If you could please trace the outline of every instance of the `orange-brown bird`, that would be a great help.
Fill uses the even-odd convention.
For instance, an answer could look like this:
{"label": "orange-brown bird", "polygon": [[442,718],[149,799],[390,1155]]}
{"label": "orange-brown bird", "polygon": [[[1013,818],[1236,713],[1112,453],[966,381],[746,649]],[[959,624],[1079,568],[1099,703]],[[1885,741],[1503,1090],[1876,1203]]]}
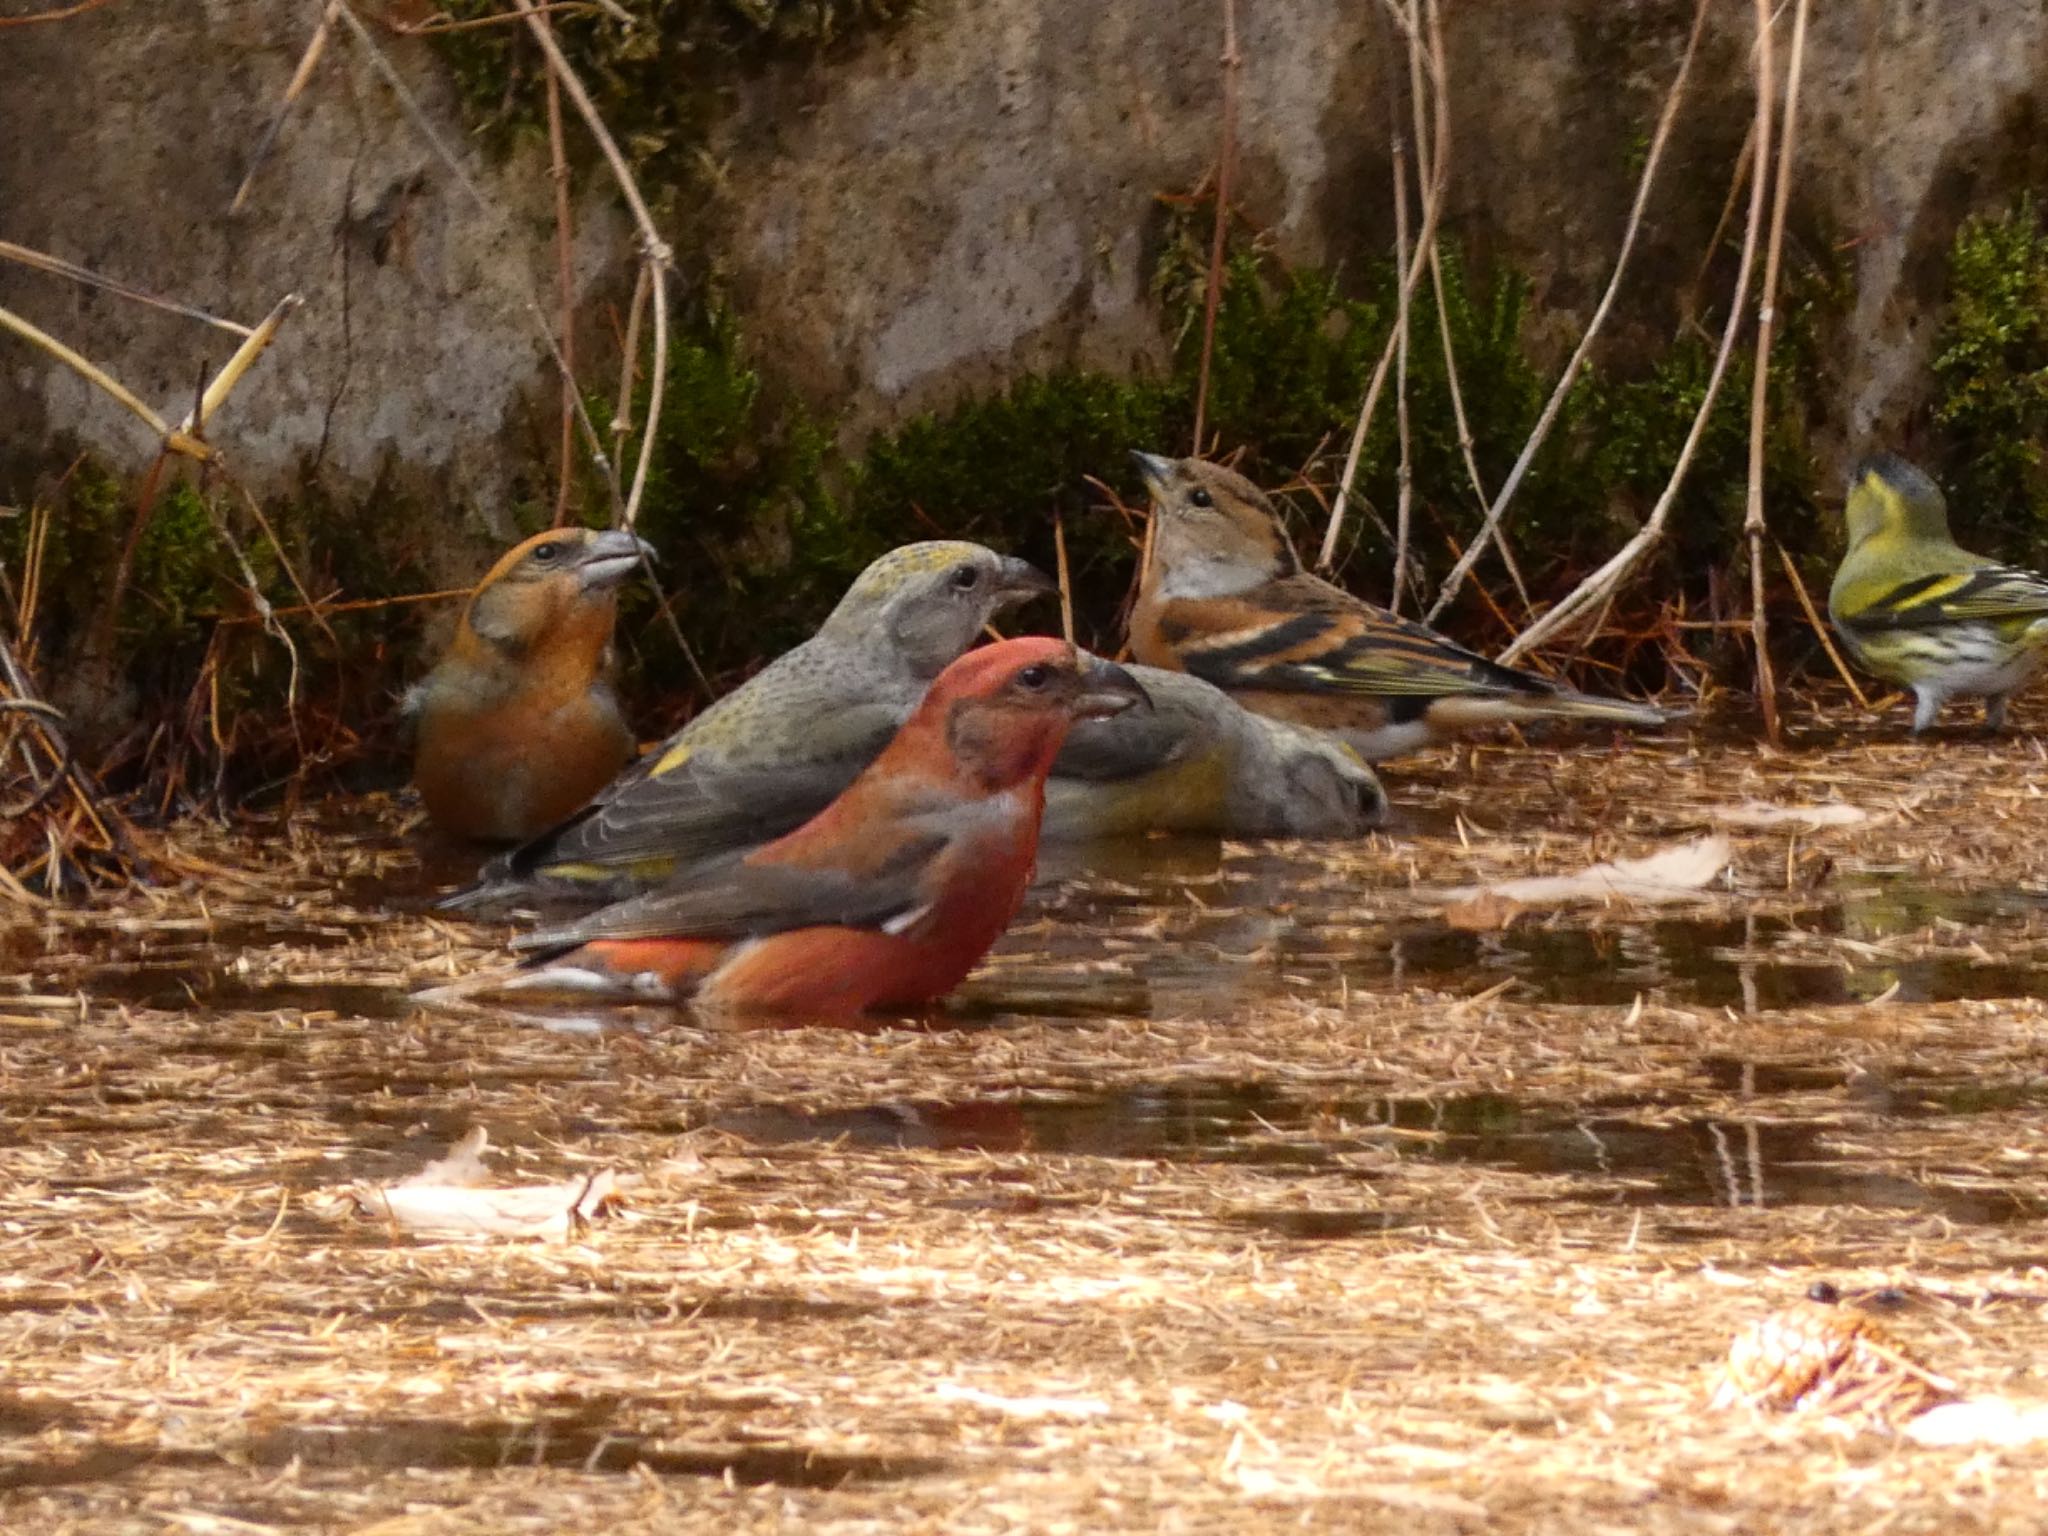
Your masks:
{"label": "orange-brown bird", "polygon": [[710,1009],[830,1015],[919,1006],[951,991],[1000,937],[1024,899],[1035,864],[1047,776],[1073,721],[1103,718],[1148,702],[1140,686],[1119,666],[1078,655],[1063,641],[1031,636],[973,650],[946,668],[886,748],[831,805],[795,831],[751,852],[716,858],[687,870],[664,888],[517,942],[517,948],[555,952],[545,963],[498,985],[456,990],[691,1001]]}
{"label": "orange-brown bird", "polygon": [[1129,626],[1132,651],[1146,665],[1187,672],[1223,689],[1248,709],[1337,733],[1369,761],[1401,755],[1473,726],[1556,718],[1651,726],[1665,724],[1666,714],[1648,706],[1587,696],[1461,648],[1422,624],[1405,620],[1305,571],[1268,497],[1241,475],[1211,462],[1136,454],[1155,512],[1152,551]]}
{"label": "orange-brown bird", "polygon": [[570,819],[486,865],[478,885],[443,904],[460,909],[518,906],[594,906],[646,891],[681,868],[714,854],[757,846],[796,828],[823,809],[884,749],[945,667],[971,646],[994,615],[1056,586],[1032,565],[968,541],[927,541],[900,547],[876,559],[857,578],[814,637],[786,653],[634,764]]}
{"label": "orange-brown bird", "polygon": [[636,745],[610,682],[617,589],[649,550],[633,533],[571,528],[538,533],[504,555],[471,594],[448,650],[431,672],[408,692],[405,707],[418,727],[413,779],[435,825],[455,835],[482,842],[527,839],[573,812],[617,773]]}

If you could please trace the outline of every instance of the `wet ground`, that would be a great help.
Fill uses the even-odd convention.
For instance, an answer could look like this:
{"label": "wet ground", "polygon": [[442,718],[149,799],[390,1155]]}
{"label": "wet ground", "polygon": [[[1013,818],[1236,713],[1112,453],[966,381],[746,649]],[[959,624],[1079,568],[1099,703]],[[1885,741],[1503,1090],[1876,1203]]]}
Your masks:
{"label": "wet ground", "polygon": [[[1910,1345],[1968,1393],[2048,1400],[2037,1362],[2048,1339],[2048,1009],[2047,763],[2031,736],[1912,745],[1875,730],[1776,752],[1717,741],[1462,749],[1393,775],[1398,823],[1345,847],[1169,841],[1049,853],[1034,902],[991,962],[941,1015],[851,1029],[740,1030],[666,1011],[586,1015],[420,1010],[413,990],[499,962],[503,936],[426,910],[466,866],[425,846],[388,805],[190,836],[205,874],[99,913],[38,914],[0,924],[0,1313],[0,1523],[17,1530],[654,1531],[717,1520],[733,1528],[1139,1530],[1261,1527],[1686,1531],[2039,1530],[2048,1488],[2040,1449],[1944,1449],[1705,1406],[1731,1332],[1823,1280],[1884,1295]],[[621,1174],[626,1208],[563,1241],[434,1242],[360,1215],[341,1192],[402,1180],[481,1125],[504,1185]],[[1570,869],[1696,835],[1755,803],[1855,806],[1851,825],[1735,825],[1732,871],[1691,901],[1650,909],[1594,905],[1447,921],[1443,888]]]}

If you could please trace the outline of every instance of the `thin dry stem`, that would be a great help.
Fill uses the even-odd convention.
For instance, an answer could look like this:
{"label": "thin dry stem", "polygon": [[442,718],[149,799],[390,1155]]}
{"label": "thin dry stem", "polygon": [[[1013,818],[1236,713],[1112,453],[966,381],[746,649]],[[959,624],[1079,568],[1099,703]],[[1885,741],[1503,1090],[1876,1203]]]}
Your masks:
{"label": "thin dry stem", "polygon": [[1053,528],[1056,558],[1056,567],[1060,597],[1063,635],[1070,648],[1077,646],[1070,570],[1062,516],[1056,508],[1053,517]]}
{"label": "thin dry stem", "polygon": [[1204,448],[1206,406],[1217,314],[1220,302],[1229,218],[1231,182],[1236,151],[1237,77],[1241,62],[1236,33],[1235,0],[1223,0],[1224,45],[1220,60],[1222,71],[1222,117],[1215,189],[1215,204],[1211,251],[1206,284],[1192,451],[1199,456]]}
{"label": "thin dry stem", "polygon": [[110,0],[77,0],[73,4],[49,11],[14,17],[0,18],[0,29],[12,28],[65,20],[97,10],[108,4]]}
{"label": "thin dry stem", "polygon": [[551,31],[534,0],[513,0],[548,60],[552,72],[557,76],[599,147],[634,218],[648,256],[666,265],[672,263],[672,252],[659,233],[631,168]]}
{"label": "thin dry stem", "polygon": [[[386,17],[381,20],[390,31],[406,37],[431,36],[519,23],[525,18],[516,10],[481,17],[457,19],[441,13],[410,24]],[[557,0],[557,3],[536,4],[534,11],[542,15],[577,15],[602,10],[628,26],[635,23],[631,13],[623,11],[613,0]]]}
{"label": "thin dry stem", "polygon": [[640,332],[650,286],[650,267],[643,261],[638,269],[622,345],[618,401],[611,428],[620,452],[633,429],[632,410]]}
{"label": "thin dry stem", "polygon": [[340,0],[328,1],[278,105],[268,122],[251,156],[249,165],[230,204],[230,215],[239,213],[250,195],[256,176],[275,148],[291,108],[308,84],[332,36],[333,25],[340,11]]}
{"label": "thin dry stem", "polygon": [[237,350],[203,389],[193,411],[189,411],[177,430],[178,434],[202,434],[207,424],[239,382],[274,339],[284,320],[305,303],[302,295],[291,293],[284,295],[260,324],[248,332]]}
{"label": "thin dry stem", "polygon": [[[1390,333],[1371,378],[1352,435],[1317,563],[1326,569],[1333,564],[1357,470],[1376,405],[1394,363],[1400,331],[1426,264],[1426,251],[1434,241],[1443,199],[1445,164],[1439,156],[1435,176],[1424,188],[1422,217],[1415,253],[1405,270],[1398,296],[1396,328]],[[1405,29],[1408,24],[1405,14],[1389,6],[1397,24]]]}
{"label": "thin dry stem", "polygon": [[649,400],[634,476],[624,507],[623,522],[628,529],[634,526],[650,471],[664,396],[668,350],[668,326],[667,275],[665,265],[650,254],[643,265],[648,274],[654,320],[653,333],[654,366],[649,376]]}
{"label": "thin dry stem", "polygon": [[[658,431],[668,359],[668,321],[665,276],[674,263],[671,248],[659,234],[631,168],[543,18],[536,14],[535,0],[514,0],[547,58],[551,69],[594,137],[635,220],[641,238],[643,258],[652,271],[651,285],[654,310],[654,353],[650,376],[648,409],[638,463],[620,516],[625,527],[634,526],[652,461],[653,445]],[[689,648],[669,615],[675,638],[687,653]]]}
{"label": "thin dry stem", "polygon": [[[481,213],[509,238],[514,234],[506,217],[483,193],[436,128],[433,121],[356,11],[343,0],[339,13],[412,124],[461,191]],[[622,502],[615,467],[578,391],[576,395],[578,424],[587,446],[604,477],[615,518],[622,512]],[[564,375],[573,380],[555,334],[554,327],[530,281],[521,270],[521,302],[544,348]]]}
{"label": "thin dry stem", "polygon": [[[1619,292],[1660,164],[1674,124],[1702,33],[1710,0],[1697,0],[1692,27],[1646,154],[1644,165],[1609,282],[1518,458],[1510,470],[1479,531],[1444,581],[1427,617],[1436,618],[1453,599],[1494,536],[1513,497],[1553,427]],[[1524,648],[1529,637],[1526,632],[1515,644]]]}
{"label": "thin dry stem", "polygon": [[[1768,740],[1777,743],[1781,735],[1774,676],[1769,652],[1764,559],[1765,515],[1764,505],[1765,441],[1768,428],[1769,362],[1776,321],[1775,308],[1784,231],[1794,159],[1796,119],[1809,0],[1798,0],[1786,70],[1783,114],[1771,218],[1759,304],[1751,405],[1745,534],[1748,542],[1751,572],[1752,620],[1758,695]],[[1771,21],[1768,0],[1758,0],[1759,145],[1768,152],[1767,114],[1771,71]]]}
{"label": "thin dry stem", "polygon": [[1723,332],[1701,401],[1667,483],[1644,524],[1616,554],[1512,642],[1500,655],[1502,663],[1512,662],[1605,603],[1636,563],[1660,540],[1714,408],[1746,313],[1750,277],[1763,220],[1765,177],[1753,176],[1744,239]]}
{"label": "thin dry stem", "polygon": [[[1441,11],[1437,0],[1428,0],[1426,8],[1430,48],[1429,68],[1435,105],[1435,125],[1432,133],[1423,109],[1422,52],[1418,38],[1410,38],[1410,76],[1418,175],[1425,184],[1434,179],[1434,166],[1441,161],[1446,186],[1449,172],[1450,136],[1446,64]],[[1464,402],[1449,314],[1438,239],[1432,238],[1426,249],[1448,390],[1461,454],[1482,518],[1490,506],[1490,497],[1476,461],[1475,440]],[[1534,610],[1524,578],[1501,530],[1496,527],[1494,542],[1526,615]],[[1432,618],[1441,609],[1431,609]]]}
{"label": "thin dry stem", "polygon": [[1777,547],[1781,561],[1810,627],[1841,678],[1861,707],[1867,711],[1870,707],[1870,702],[1836,646],[1804,583],[1790,554],[1779,543]]}
{"label": "thin dry stem", "polygon": [[[560,344],[562,361],[558,490],[552,523],[559,528],[568,521],[574,470],[576,402],[574,328],[573,216],[570,195],[570,174],[566,150],[560,88],[556,72],[548,70],[545,82],[545,100],[555,211]],[[538,26],[551,32],[551,24],[545,14],[538,18]]]}
{"label": "thin dry stem", "polygon": [[249,336],[251,328],[190,305],[153,294],[69,261],[0,239],[0,258],[75,281],[181,317],[192,319],[239,336]]}
{"label": "thin dry stem", "polygon": [[0,308],[0,329],[11,331],[75,372],[120,404],[148,426],[166,450],[202,460],[211,454],[211,449],[180,431],[175,432],[156,412],[117,380],[79,353],[31,323],[4,308]]}
{"label": "thin dry stem", "polygon": [[[1404,303],[1396,317],[1396,345],[1395,389],[1398,454],[1395,542],[1389,610],[1399,613],[1409,581],[1409,556],[1413,494],[1408,389],[1410,307]],[[1394,185],[1396,270],[1406,270],[1409,260],[1409,245],[1406,152],[1403,136],[1397,130],[1391,147]]]}

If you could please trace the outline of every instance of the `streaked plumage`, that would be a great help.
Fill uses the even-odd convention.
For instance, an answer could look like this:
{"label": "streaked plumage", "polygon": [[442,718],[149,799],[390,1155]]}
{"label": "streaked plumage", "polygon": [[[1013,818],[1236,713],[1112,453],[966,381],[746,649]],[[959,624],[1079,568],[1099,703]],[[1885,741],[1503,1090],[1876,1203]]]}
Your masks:
{"label": "streaked plumage", "polygon": [[2001,729],[2008,697],[2031,679],[2048,659],[2048,579],[1966,552],[1950,536],[1945,498],[1923,471],[1892,455],[1877,455],[1856,466],[1845,509],[1849,545],[1830,590],[1829,610],[1833,625],[1856,660],[1873,673],[1915,692],[1915,734],[1931,727],[1945,702],[1954,697],[1983,696],[1988,727]]}
{"label": "streaked plumage", "polygon": [[618,587],[642,560],[646,545],[629,532],[563,528],[535,535],[502,556],[471,594],[445,656],[407,695],[405,707],[416,723],[414,781],[431,818],[443,830],[471,840],[507,842],[530,837],[568,815],[613,777],[630,756],[635,742],[613,691],[610,674]]}
{"label": "streaked plumage", "polygon": [[1054,842],[1161,831],[1239,836],[1353,837],[1383,821],[1387,802],[1376,776],[1351,748],[1330,735],[1247,711],[1214,686],[1183,673],[1139,666],[1130,670],[1152,700],[1153,708],[1075,726],[1048,782],[1044,839]]}
{"label": "streaked plumage", "polygon": [[1460,647],[1421,624],[1403,619],[1304,570],[1268,498],[1245,478],[1214,463],[1137,454],[1155,510],[1152,556],[1132,615],[1132,652],[1147,665],[1183,671],[1215,684],[1251,710],[1337,733],[1369,761],[1400,755],[1474,726],[1543,719],[1573,719],[1652,727],[1664,723],[1665,713],[1648,706],[1586,696]]}
{"label": "streaked plumage", "polygon": [[658,884],[682,866],[715,854],[765,843],[799,826],[833,800],[881,752],[939,674],[972,644],[994,615],[1055,585],[1028,563],[968,542],[933,541],[904,546],[877,559],[859,576],[814,637],[788,652],[637,762],[568,821],[485,867],[478,885],[446,904],[468,910],[525,903],[587,906],[624,898]]}
{"label": "streaked plumage", "polygon": [[882,754],[824,811],[776,843],[688,868],[667,887],[518,942],[519,949],[555,952],[539,968],[471,983],[465,992],[682,999],[713,1009],[833,1015],[923,1004],[953,989],[1001,935],[1024,899],[1035,861],[1047,774],[1073,720],[1107,716],[1145,703],[1145,694],[1121,667],[1077,655],[1062,641],[1032,636],[974,650],[946,669]]}

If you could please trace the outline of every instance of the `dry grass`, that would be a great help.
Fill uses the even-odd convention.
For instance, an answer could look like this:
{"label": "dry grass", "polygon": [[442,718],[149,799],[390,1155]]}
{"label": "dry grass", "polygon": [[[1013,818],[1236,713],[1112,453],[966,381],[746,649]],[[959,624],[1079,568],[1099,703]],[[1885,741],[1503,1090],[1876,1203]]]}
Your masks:
{"label": "dry grass", "polygon": [[[219,873],[91,913],[37,911],[0,930],[0,1083],[7,1199],[0,1211],[0,1521],[33,1531],[664,1531],[678,1528],[986,1531],[1404,1527],[1412,1531],[2036,1531],[2048,1506],[2038,1451],[1922,1448],[1880,1429],[1707,1406],[1730,1337],[1817,1281],[1900,1289],[1883,1327],[1965,1393],[2047,1398],[2040,1162],[2048,1153],[2048,1009],[2032,995],[2048,883],[2030,738],[1917,746],[1862,732],[1788,753],[1674,740],[1626,751],[1478,748],[1428,761],[1396,787],[1410,826],[1348,850],[1150,848],[1051,889],[943,1027],[725,1032],[664,1015],[593,1033],[500,1015],[414,1013],[404,990],[496,959],[496,936],[393,908],[440,878],[377,810],[358,823],[187,836],[180,856]],[[1697,832],[1726,803],[1838,798],[1875,813],[1853,827],[1737,831],[1733,881],[1687,912],[1523,914],[1503,933],[1450,932],[1419,888],[1569,868]],[[627,1209],[567,1242],[428,1243],[352,1213],[337,1191],[409,1175],[475,1125],[488,1128],[506,1184],[622,1173]]]}

